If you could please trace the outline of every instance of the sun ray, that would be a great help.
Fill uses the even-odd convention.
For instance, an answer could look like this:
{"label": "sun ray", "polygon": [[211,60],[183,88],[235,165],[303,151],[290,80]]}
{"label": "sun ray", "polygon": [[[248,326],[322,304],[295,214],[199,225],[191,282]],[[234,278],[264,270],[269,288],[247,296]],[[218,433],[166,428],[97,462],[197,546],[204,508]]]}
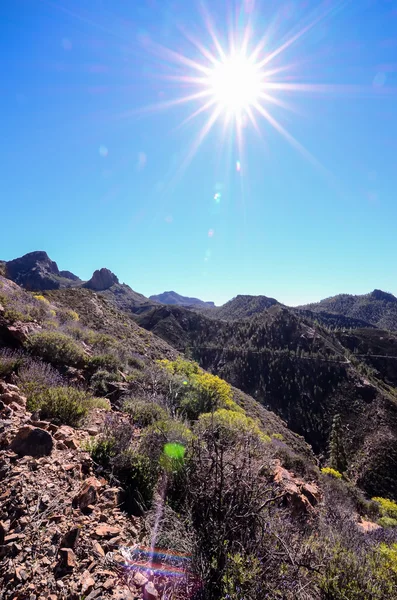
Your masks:
{"label": "sun ray", "polygon": [[258,111],[270,124],[275,129],[296,149],[310,162],[317,168],[328,173],[328,172],[322,164],[291,134],[259,103],[255,106]]}

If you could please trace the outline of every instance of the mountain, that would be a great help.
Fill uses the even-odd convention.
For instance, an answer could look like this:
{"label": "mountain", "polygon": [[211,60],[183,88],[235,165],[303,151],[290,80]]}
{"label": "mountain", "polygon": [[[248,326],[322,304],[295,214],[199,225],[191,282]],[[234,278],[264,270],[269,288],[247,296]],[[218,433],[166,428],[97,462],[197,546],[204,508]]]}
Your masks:
{"label": "mountain", "polygon": [[302,306],[297,308],[311,311],[316,314],[328,313],[341,315],[350,318],[384,329],[397,330],[397,298],[390,293],[376,289],[372,292],[364,295],[356,295],[342,294],[325,299],[319,302]]}
{"label": "mountain", "polygon": [[[233,319],[217,319],[215,308],[209,316],[181,307],[154,307],[134,317],[138,323],[194,359],[204,368],[220,376],[236,387],[251,395],[268,409],[279,415],[291,429],[304,437],[318,455],[325,455],[328,451],[333,420],[336,414],[341,415],[345,429],[344,444],[351,468],[350,477],[370,493],[381,490],[397,497],[397,486],[390,477],[393,461],[397,459],[397,391],[393,388],[396,378],[394,353],[386,351],[379,346],[379,339],[385,336],[384,332],[373,338],[371,332],[378,333],[376,329],[353,330],[340,337],[299,312],[276,303],[249,318]],[[390,346],[397,343],[397,337],[386,334]],[[387,358],[374,358],[374,351]]]}
{"label": "mountain", "polygon": [[13,260],[5,262],[5,273],[6,277],[27,289],[34,291],[39,291],[51,289],[58,289],[62,287],[68,287],[80,281],[78,277],[68,271],[59,271],[57,264],[49,258],[46,252],[42,251],[35,251]]}
{"label": "mountain", "polygon": [[206,302],[196,298],[192,298],[183,296],[173,291],[169,291],[157,295],[153,295],[149,297],[150,300],[164,304],[169,305],[190,306],[194,306],[213,307],[216,305],[212,302]]}
{"label": "mountain", "polygon": [[[195,598],[206,600],[234,599],[340,600],[397,598],[397,580],[394,574],[397,527],[397,334],[364,325],[356,318],[289,308],[265,297],[239,296],[219,310],[154,303],[124,285],[110,270],[100,268],[89,281],[45,290],[39,296],[0,274],[0,598],[85,598],[157,600]],[[58,269],[46,254],[13,277],[25,275],[26,288],[38,272],[41,285],[52,285]],[[352,322],[351,328],[332,327],[332,316]],[[159,548],[154,559],[150,548]]]}
{"label": "mountain", "polygon": [[277,300],[263,296],[239,295],[237,296],[220,307],[217,307],[212,313],[205,313],[209,316],[221,319],[231,320],[247,318],[262,312],[274,305],[279,304]]}
{"label": "mountain", "polygon": [[28,290],[33,291],[42,291],[75,287],[84,287],[101,293],[118,307],[125,310],[133,310],[136,306],[144,305],[149,302],[147,298],[131,289],[128,285],[119,283],[118,278],[109,269],[103,268],[95,271],[89,281],[85,282],[69,271],[59,270],[56,262],[52,261],[45,251],[36,251],[7,262],[0,262],[0,271],[9,279]]}

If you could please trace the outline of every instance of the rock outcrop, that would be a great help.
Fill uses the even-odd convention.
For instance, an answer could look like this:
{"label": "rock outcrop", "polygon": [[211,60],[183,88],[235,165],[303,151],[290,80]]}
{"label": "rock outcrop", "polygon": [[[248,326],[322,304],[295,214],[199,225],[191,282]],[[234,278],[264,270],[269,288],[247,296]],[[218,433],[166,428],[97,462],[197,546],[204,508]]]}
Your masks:
{"label": "rock outcrop", "polygon": [[96,291],[101,291],[109,289],[112,285],[120,283],[116,275],[112,273],[109,269],[105,268],[100,269],[95,271],[91,279],[84,284],[84,287]]}
{"label": "rock outcrop", "polygon": [[34,251],[16,259],[4,263],[4,274],[9,279],[28,290],[35,291],[51,290],[68,287],[79,284],[81,280],[75,275],[69,271],[59,271],[57,263],[50,259],[46,252],[42,251]]}

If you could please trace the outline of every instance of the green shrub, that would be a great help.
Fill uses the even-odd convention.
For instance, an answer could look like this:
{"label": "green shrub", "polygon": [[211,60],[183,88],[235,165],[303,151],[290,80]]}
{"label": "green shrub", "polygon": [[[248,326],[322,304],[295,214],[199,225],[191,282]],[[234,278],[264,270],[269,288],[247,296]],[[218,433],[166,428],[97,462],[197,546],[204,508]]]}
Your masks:
{"label": "green shrub", "polygon": [[129,414],[133,423],[139,427],[144,428],[151,425],[157,421],[166,420],[168,416],[166,410],[157,403],[143,400],[139,400],[127,399],[123,406],[123,410]]}
{"label": "green shrub", "polygon": [[142,435],[140,449],[146,455],[154,462],[158,463],[163,453],[164,448],[166,444],[173,443],[180,444],[186,448],[192,439],[193,435],[189,428],[181,422],[168,418],[156,422],[145,428]]}
{"label": "green shrub", "polygon": [[223,589],[222,600],[246,600],[246,598],[258,597],[258,595],[261,591],[259,577],[261,573],[261,566],[258,558],[240,553],[233,554],[229,553],[227,557],[226,565],[222,579]]}
{"label": "green shrub", "polygon": [[138,515],[142,514],[150,505],[152,500],[155,486],[158,480],[159,472],[159,466],[151,460],[145,455],[128,448],[117,457],[117,463],[115,466],[115,474],[122,484],[126,492],[125,507],[128,511]]}
{"label": "green shrub", "polygon": [[269,443],[272,439],[262,431],[255,420],[241,413],[223,409],[219,409],[213,413],[209,413],[200,415],[196,429],[198,433],[206,435],[206,432],[215,433],[217,438],[222,445],[234,445],[238,440],[248,436],[257,440],[263,443]]}
{"label": "green shrub", "polygon": [[386,529],[391,528],[393,528],[397,526],[397,519],[391,518],[392,517],[383,516],[385,517],[381,517],[378,521],[379,525]]}
{"label": "green shrub", "polygon": [[348,548],[339,541],[333,542],[329,552],[327,547],[332,541],[323,539],[320,543],[327,553],[323,567],[319,572],[319,586],[322,593],[321,598],[332,600],[362,600],[366,599],[377,600],[383,600],[397,597],[397,557],[396,544],[389,546],[383,543],[377,546],[359,549]]}
{"label": "green shrub", "polygon": [[128,359],[128,364],[129,366],[138,370],[142,370],[143,369],[145,365],[144,361],[134,356],[129,356]]}
{"label": "green shrub", "polygon": [[91,357],[88,361],[87,367],[90,372],[94,372],[98,370],[105,370],[109,372],[116,372],[122,369],[122,364],[119,358],[112,354],[102,354],[100,355],[96,355]]}
{"label": "green shrub", "polygon": [[335,478],[340,479],[342,478],[342,474],[338,471],[337,470],[330,467],[325,467],[321,469],[321,471],[324,475],[328,475]]}
{"label": "green shrub", "polygon": [[95,462],[105,467],[108,467],[115,456],[117,456],[117,443],[114,437],[97,436],[98,437],[90,439],[85,448],[88,451]]}
{"label": "green shrub", "polygon": [[30,335],[26,343],[26,348],[33,354],[52,364],[56,365],[83,366],[86,360],[86,356],[82,347],[71,337],[64,333],[53,331],[42,331]]}
{"label": "green shrub", "polygon": [[57,423],[73,426],[78,426],[87,414],[90,409],[98,405],[97,400],[84,391],[71,387],[63,386],[65,387],[53,387],[36,394],[27,403],[27,408],[31,411],[38,411],[41,418],[49,419]]}
{"label": "green shrub", "polygon": [[117,382],[121,380],[121,377],[119,373],[111,373],[106,370],[99,370],[93,374],[90,380],[90,388],[92,392],[95,396],[106,396],[111,391],[110,384],[113,382]]}
{"label": "green shrub", "polygon": [[397,503],[391,500],[380,497],[375,497],[371,499],[378,504],[380,508],[381,515],[384,517],[388,517],[393,519],[397,519]]}

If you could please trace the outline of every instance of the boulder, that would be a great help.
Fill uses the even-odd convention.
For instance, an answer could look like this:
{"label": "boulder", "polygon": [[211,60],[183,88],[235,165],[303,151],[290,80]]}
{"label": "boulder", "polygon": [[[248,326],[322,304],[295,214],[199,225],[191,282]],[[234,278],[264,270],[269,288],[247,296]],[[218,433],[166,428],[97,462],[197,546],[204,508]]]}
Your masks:
{"label": "boulder", "polygon": [[73,500],[72,504],[74,508],[79,508],[82,510],[87,509],[91,505],[96,503],[98,498],[98,490],[102,487],[102,483],[98,479],[94,477],[90,477],[84,481],[80,490]]}
{"label": "boulder", "polygon": [[17,454],[21,456],[30,455],[28,456],[39,457],[50,455],[53,448],[54,442],[50,433],[42,429],[28,425],[24,425],[17,433],[11,443],[11,449]]}

